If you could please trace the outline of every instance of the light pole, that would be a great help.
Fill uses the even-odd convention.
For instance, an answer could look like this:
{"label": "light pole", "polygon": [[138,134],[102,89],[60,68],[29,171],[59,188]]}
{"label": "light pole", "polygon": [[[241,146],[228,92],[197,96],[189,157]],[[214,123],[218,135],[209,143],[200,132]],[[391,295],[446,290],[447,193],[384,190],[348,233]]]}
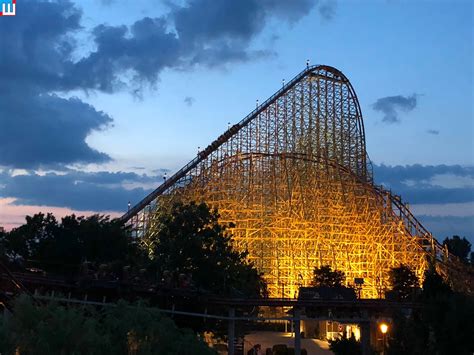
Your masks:
{"label": "light pole", "polygon": [[388,328],[389,328],[388,324],[384,323],[381,323],[379,327],[382,334],[383,349],[382,354],[385,355],[386,345],[386,333],[388,332]]}

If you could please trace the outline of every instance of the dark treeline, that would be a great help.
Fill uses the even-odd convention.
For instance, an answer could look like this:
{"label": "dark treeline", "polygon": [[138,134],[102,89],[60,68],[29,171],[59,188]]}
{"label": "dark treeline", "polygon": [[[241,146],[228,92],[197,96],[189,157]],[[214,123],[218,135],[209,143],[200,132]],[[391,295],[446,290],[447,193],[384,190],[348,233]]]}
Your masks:
{"label": "dark treeline", "polygon": [[[0,232],[0,243],[2,262],[15,272],[44,276],[60,277],[75,285],[100,285],[101,279],[116,284],[119,290],[135,285],[146,286],[146,290],[171,289],[185,289],[193,294],[256,298],[266,295],[266,286],[261,275],[252,264],[247,261],[247,253],[234,250],[231,244],[232,240],[226,226],[218,223],[218,212],[209,208],[206,204],[176,204],[160,211],[156,220],[156,233],[138,238],[133,238],[129,230],[120,221],[99,215],[87,217],[66,216],[59,221],[51,214],[38,214],[27,217],[25,224],[9,232]],[[208,354],[215,353],[198,339],[197,335],[209,329],[218,337],[225,333],[226,323],[218,320],[207,320],[175,316],[173,321],[157,312],[155,307],[160,305],[163,300],[152,298],[149,309],[142,306],[130,306],[120,301],[118,307],[93,308],[55,304],[40,304],[25,296],[21,296],[13,302],[13,311],[10,317],[2,318],[0,326],[0,352],[7,354],[18,352],[22,354],[111,354]],[[182,304],[185,310],[203,312],[202,306],[191,300]],[[211,313],[218,313],[223,310],[211,308],[207,309]],[[84,282],[92,278],[100,282]]]}
{"label": "dark treeline", "polygon": [[213,294],[258,297],[265,294],[265,283],[253,265],[247,262],[246,253],[234,250],[231,245],[231,236],[227,231],[227,227],[219,224],[217,211],[211,209],[205,204],[176,204],[160,212],[157,222],[157,232],[151,236],[132,238],[130,232],[119,220],[99,215],[87,217],[66,216],[59,221],[51,214],[38,214],[26,217],[26,223],[18,228],[0,234],[0,246],[4,262],[8,264],[13,271],[31,270],[74,278],[80,277],[85,272],[100,274],[107,274],[109,278],[141,282],[163,283],[170,287],[178,287],[184,284]]}
{"label": "dark treeline", "polygon": [[[2,261],[14,271],[58,275],[70,280],[78,280],[87,272],[99,277],[104,274],[119,282],[151,283],[161,287],[177,288],[184,287],[214,295],[253,298],[267,295],[265,283],[253,265],[248,262],[246,253],[234,250],[231,245],[232,237],[225,226],[218,223],[219,213],[204,204],[174,204],[160,211],[156,220],[156,233],[135,239],[121,222],[102,215],[86,217],[67,216],[58,221],[52,214],[28,216],[25,224],[9,232],[0,232],[0,245]],[[210,353],[196,336],[196,332],[210,330],[219,333],[224,327],[217,322],[187,321],[183,323],[176,319],[179,326],[191,327],[193,331],[179,329],[174,322],[148,308],[131,306],[122,303],[114,310],[68,307],[56,304],[40,307],[25,296],[14,301],[14,312],[10,319],[3,318],[0,327],[0,352],[8,354],[18,350],[21,354],[52,353],[103,354],[114,348],[114,353],[125,354],[133,349],[138,354],[169,353],[186,353],[187,349],[196,349],[193,353]],[[474,332],[474,302],[472,297],[452,290],[449,279],[444,279],[437,273],[434,265],[427,271],[421,285],[413,270],[401,265],[392,269],[389,275],[390,288],[385,297],[395,300],[421,302],[422,308],[394,314],[388,338],[387,354],[473,354],[474,348],[471,337]],[[314,270],[313,286],[340,287],[345,283],[345,273],[323,266]],[[443,244],[469,267],[473,257],[469,240],[457,236],[443,240]],[[360,345],[353,339],[332,342],[332,349],[337,354],[360,353]],[[54,332],[60,329],[62,335],[57,337]]]}
{"label": "dark treeline", "polygon": [[116,270],[125,265],[139,262],[141,254],[135,242],[129,237],[129,233],[118,220],[111,220],[108,216],[96,215],[85,217],[67,216],[58,221],[51,213],[45,214],[40,213],[33,216],[27,216],[25,224],[0,236],[0,246],[5,259],[16,269],[24,267],[41,269],[47,272],[72,275],[79,272],[81,263],[88,262],[96,264],[104,263],[109,265]]}
{"label": "dark treeline", "polygon": [[[474,296],[453,291],[450,285],[450,280],[440,276],[433,263],[425,273],[423,282],[421,285],[415,272],[405,265],[392,268],[389,274],[389,286],[384,296],[392,301],[419,303],[421,307],[401,309],[395,311],[392,315],[387,336],[387,342],[384,354],[395,355],[469,355],[474,353],[474,343],[472,337],[474,333]],[[332,270],[329,266],[315,268],[313,284],[319,286],[342,287],[345,276],[343,272],[338,270]],[[337,355],[358,355],[362,354],[361,344],[354,337],[347,339],[343,337],[330,342],[330,349]],[[373,354],[379,354],[375,350]]]}

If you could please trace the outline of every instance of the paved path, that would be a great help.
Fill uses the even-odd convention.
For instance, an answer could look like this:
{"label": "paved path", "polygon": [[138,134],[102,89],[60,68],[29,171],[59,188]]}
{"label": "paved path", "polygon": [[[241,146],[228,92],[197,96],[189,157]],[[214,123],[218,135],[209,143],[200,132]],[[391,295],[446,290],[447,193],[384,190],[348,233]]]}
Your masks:
{"label": "paved path", "polygon": [[[294,347],[294,339],[291,333],[286,333],[266,331],[256,332],[245,335],[245,343],[244,354],[247,354],[247,352],[254,344],[261,344],[261,353],[265,355],[265,349],[269,347],[270,348],[276,344],[285,344],[290,347]],[[304,348],[308,351],[308,355],[334,355],[328,348],[327,342],[314,339],[301,339],[302,348]]]}

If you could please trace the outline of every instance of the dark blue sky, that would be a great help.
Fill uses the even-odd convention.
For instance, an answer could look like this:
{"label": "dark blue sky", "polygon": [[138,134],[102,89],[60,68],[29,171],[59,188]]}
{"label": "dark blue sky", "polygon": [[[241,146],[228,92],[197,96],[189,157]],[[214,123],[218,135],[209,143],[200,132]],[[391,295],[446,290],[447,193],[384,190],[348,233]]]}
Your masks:
{"label": "dark blue sky", "polygon": [[473,1],[329,0],[219,0],[160,1],[156,0],[120,1],[24,1],[18,2],[16,17],[0,18],[0,223],[9,227],[22,222],[25,213],[40,210],[66,213],[72,210],[124,212],[128,201],[136,202],[161,181],[163,173],[176,170],[227,128],[228,122],[237,122],[254,108],[256,99],[264,100],[280,87],[282,79],[290,79],[304,67],[306,60],[337,67],[350,79],[360,100],[364,117],[369,155],[374,163],[376,181],[390,187],[409,201],[413,210],[439,238],[456,233],[473,238],[474,230],[473,62]]}

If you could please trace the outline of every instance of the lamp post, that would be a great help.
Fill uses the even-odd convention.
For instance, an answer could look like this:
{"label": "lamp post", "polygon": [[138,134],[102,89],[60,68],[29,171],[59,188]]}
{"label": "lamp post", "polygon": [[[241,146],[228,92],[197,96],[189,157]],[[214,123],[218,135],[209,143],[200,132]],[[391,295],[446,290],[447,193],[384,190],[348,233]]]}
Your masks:
{"label": "lamp post", "polygon": [[388,324],[383,322],[384,323],[381,323],[379,327],[382,334],[382,338],[383,346],[382,354],[385,355],[386,343],[386,333],[388,332],[388,328],[389,328]]}

